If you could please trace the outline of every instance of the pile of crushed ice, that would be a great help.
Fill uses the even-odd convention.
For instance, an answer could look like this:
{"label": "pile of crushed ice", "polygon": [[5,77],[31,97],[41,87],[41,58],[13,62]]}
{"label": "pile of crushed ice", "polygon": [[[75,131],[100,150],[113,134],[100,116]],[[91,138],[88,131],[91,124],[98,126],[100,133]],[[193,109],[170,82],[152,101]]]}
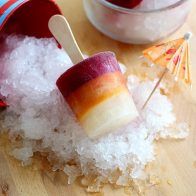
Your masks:
{"label": "pile of crushed ice", "polygon": [[[20,160],[25,164],[29,164],[35,152],[39,152],[45,155],[53,166],[53,170],[63,170],[69,177],[70,183],[79,176],[97,176],[96,182],[106,182],[115,183],[119,185],[128,185],[131,179],[138,179],[145,178],[144,168],[147,164],[155,159],[154,143],[155,139],[170,137],[177,138],[183,138],[187,136],[188,130],[186,124],[175,125],[176,119],[172,109],[172,104],[168,98],[157,90],[149,104],[144,111],[140,111],[140,117],[135,121],[122,130],[118,130],[97,140],[92,140],[87,137],[77,123],[69,108],[64,101],[57,89],[55,83],[56,79],[67,69],[72,65],[71,61],[65,52],[57,47],[54,39],[37,39],[29,37],[21,37],[9,36],[1,46],[0,63],[1,68],[0,85],[0,91],[2,96],[6,97],[9,106],[5,111],[1,112],[1,130],[8,131],[11,138],[19,143],[12,153],[14,157]],[[129,76],[127,84],[139,110],[154,86],[154,82],[150,81],[141,81],[137,76]]]}

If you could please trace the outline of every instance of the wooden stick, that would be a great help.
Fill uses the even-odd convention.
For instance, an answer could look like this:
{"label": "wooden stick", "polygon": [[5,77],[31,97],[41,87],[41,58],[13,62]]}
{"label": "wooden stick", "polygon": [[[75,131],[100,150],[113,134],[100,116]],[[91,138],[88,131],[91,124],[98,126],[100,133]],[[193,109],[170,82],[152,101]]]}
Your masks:
{"label": "wooden stick", "polygon": [[55,15],[51,17],[49,21],[48,26],[51,32],[55,38],[68,54],[74,64],[76,64],[84,60],[83,56],[78,46],[73,34],[69,25],[69,24],[64,16],[60,15]]}
{"label": "wooden stick", "polygon": [[151,93],[144,104],[142,108],[142,110],[145,108],[152,96],[159,85],[166,73],[167,73],[168,69],[166,67],[162,74],[155,86]]}

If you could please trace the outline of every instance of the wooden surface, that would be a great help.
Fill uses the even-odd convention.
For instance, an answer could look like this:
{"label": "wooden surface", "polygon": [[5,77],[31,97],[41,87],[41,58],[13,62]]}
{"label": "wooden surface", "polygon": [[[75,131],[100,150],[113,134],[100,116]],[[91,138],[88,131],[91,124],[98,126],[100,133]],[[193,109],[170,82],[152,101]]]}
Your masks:
{"label": "wooden surface", "polygon": [[[146,195],[153,196],[196,196],[196,55],[196,37],[193,37],[191,42],[192,44],[191,50],[193,69],[193,87],[192,92],[186,91],[182,94],[176,95],[172,98],[175,105],[175,110],[178,115],[178,119],[189,123],[191,131],[189,136],[186,140],[176,141],[161,141],[157,142],[157,158],[153,165],[152,173],[161,177],[161,182],[159,186],[151,187],[146,193]],[[44,174],[42,170],[38,170],[34,167],[21,167],[19,162],[6,155],[4,148],[0,144],[0,195],[21,196],[83,196],[87,195],[82,187],[77,183],[70,186],[66,185],[66,177],[60,173],[53,174],[53,173]],[[99,33],[87,20],[84,13],[81,0],[58,0],[58,2],[70,23],[79,45],[82,51],[90,55],[97,52],[107,50],[111,50],[115,52],[119,60],[127,65],[129,69],[129,72],[139,73],[138,58],[139,55],[144,46],[133,46],[120,43],[112,40]],[[176,37],[187,30],[191,30],[196,35],[196,1],[193,1],[192,12],[186,24],[174,35],[171,37]],[[105,186],[104,191],[106,196],[121,196],[125,195],[123,189],[113,189],[109,186]]]}

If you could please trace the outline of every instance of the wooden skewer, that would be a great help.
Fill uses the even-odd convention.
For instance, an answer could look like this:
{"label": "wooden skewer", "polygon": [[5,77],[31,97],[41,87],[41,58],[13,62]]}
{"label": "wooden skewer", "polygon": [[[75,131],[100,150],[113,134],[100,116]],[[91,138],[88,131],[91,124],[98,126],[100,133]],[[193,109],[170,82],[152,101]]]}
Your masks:
{"label": "wooden skewer", "polygon": [[55,38],[68,54],[74,64],[76,64],[84,60],[84,58],[76,41],[73,34],[68,22],[64,16],[60,15],[55,15],[51,17],[48,24],[49,29]]}
{"label": "wooden skewer", "polygon": [[142,110],[145,108],[152,96],[159,85],[165,75],[168,71],[168,70],[169,69],[165,68],[161,76],[155,86],[151,93],[142,107]]}

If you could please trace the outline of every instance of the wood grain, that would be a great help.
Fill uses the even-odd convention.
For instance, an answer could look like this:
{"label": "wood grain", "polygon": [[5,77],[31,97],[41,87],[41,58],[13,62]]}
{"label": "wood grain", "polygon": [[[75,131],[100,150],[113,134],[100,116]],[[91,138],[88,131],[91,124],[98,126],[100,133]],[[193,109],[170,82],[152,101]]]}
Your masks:
{"label": "wood grain", "polygon": [[[184,90],[184,93],[178,94],[173,93],[171,96],[173,102],[175,106],[175,111],[179,120],[189,123],[191,131],[189,136],[186,140],[174,141],[166,141],[162,140],[157,142],[157,158],[151,167],[152,173],[161,177],[161,182],[159,186],[152,187],[145,192],[147,196],[196,196],[196,76],[196,55],[196,37],[193,36],[191,43],[191,49],[193,69],[193,86],[192,91],[188,90]],[[19,162],[16,161],[5,153],[5,148],[0,146],[0,195],[19,196],[84,196],[88,195],[78,182],[72,185],[66,185],[66,177],[61,173],[47,173],[32,167],[21,167]],[[114,41],[97,31],[88,21],[84,13],[81,0],[57,0],[69,22],[78,43],[82,51],[83,52],[90,55],[100,51],[110,50],[114,51],[121,62],[127,65],[129,73],[141,73],[141,69],[139,67],[140,62],[138,58],[145,46],[137,46],[125,44]],[[193,1],[192,10],[190,17],[186,23],[176,34],[171,37],[175,38],[183,34],[187,31],[191,31],[196,35],[196,1]],[[104,187],[104,192],[106,196],[121,196],[126,195],[123,189],[114,189],[108,185]]]}

